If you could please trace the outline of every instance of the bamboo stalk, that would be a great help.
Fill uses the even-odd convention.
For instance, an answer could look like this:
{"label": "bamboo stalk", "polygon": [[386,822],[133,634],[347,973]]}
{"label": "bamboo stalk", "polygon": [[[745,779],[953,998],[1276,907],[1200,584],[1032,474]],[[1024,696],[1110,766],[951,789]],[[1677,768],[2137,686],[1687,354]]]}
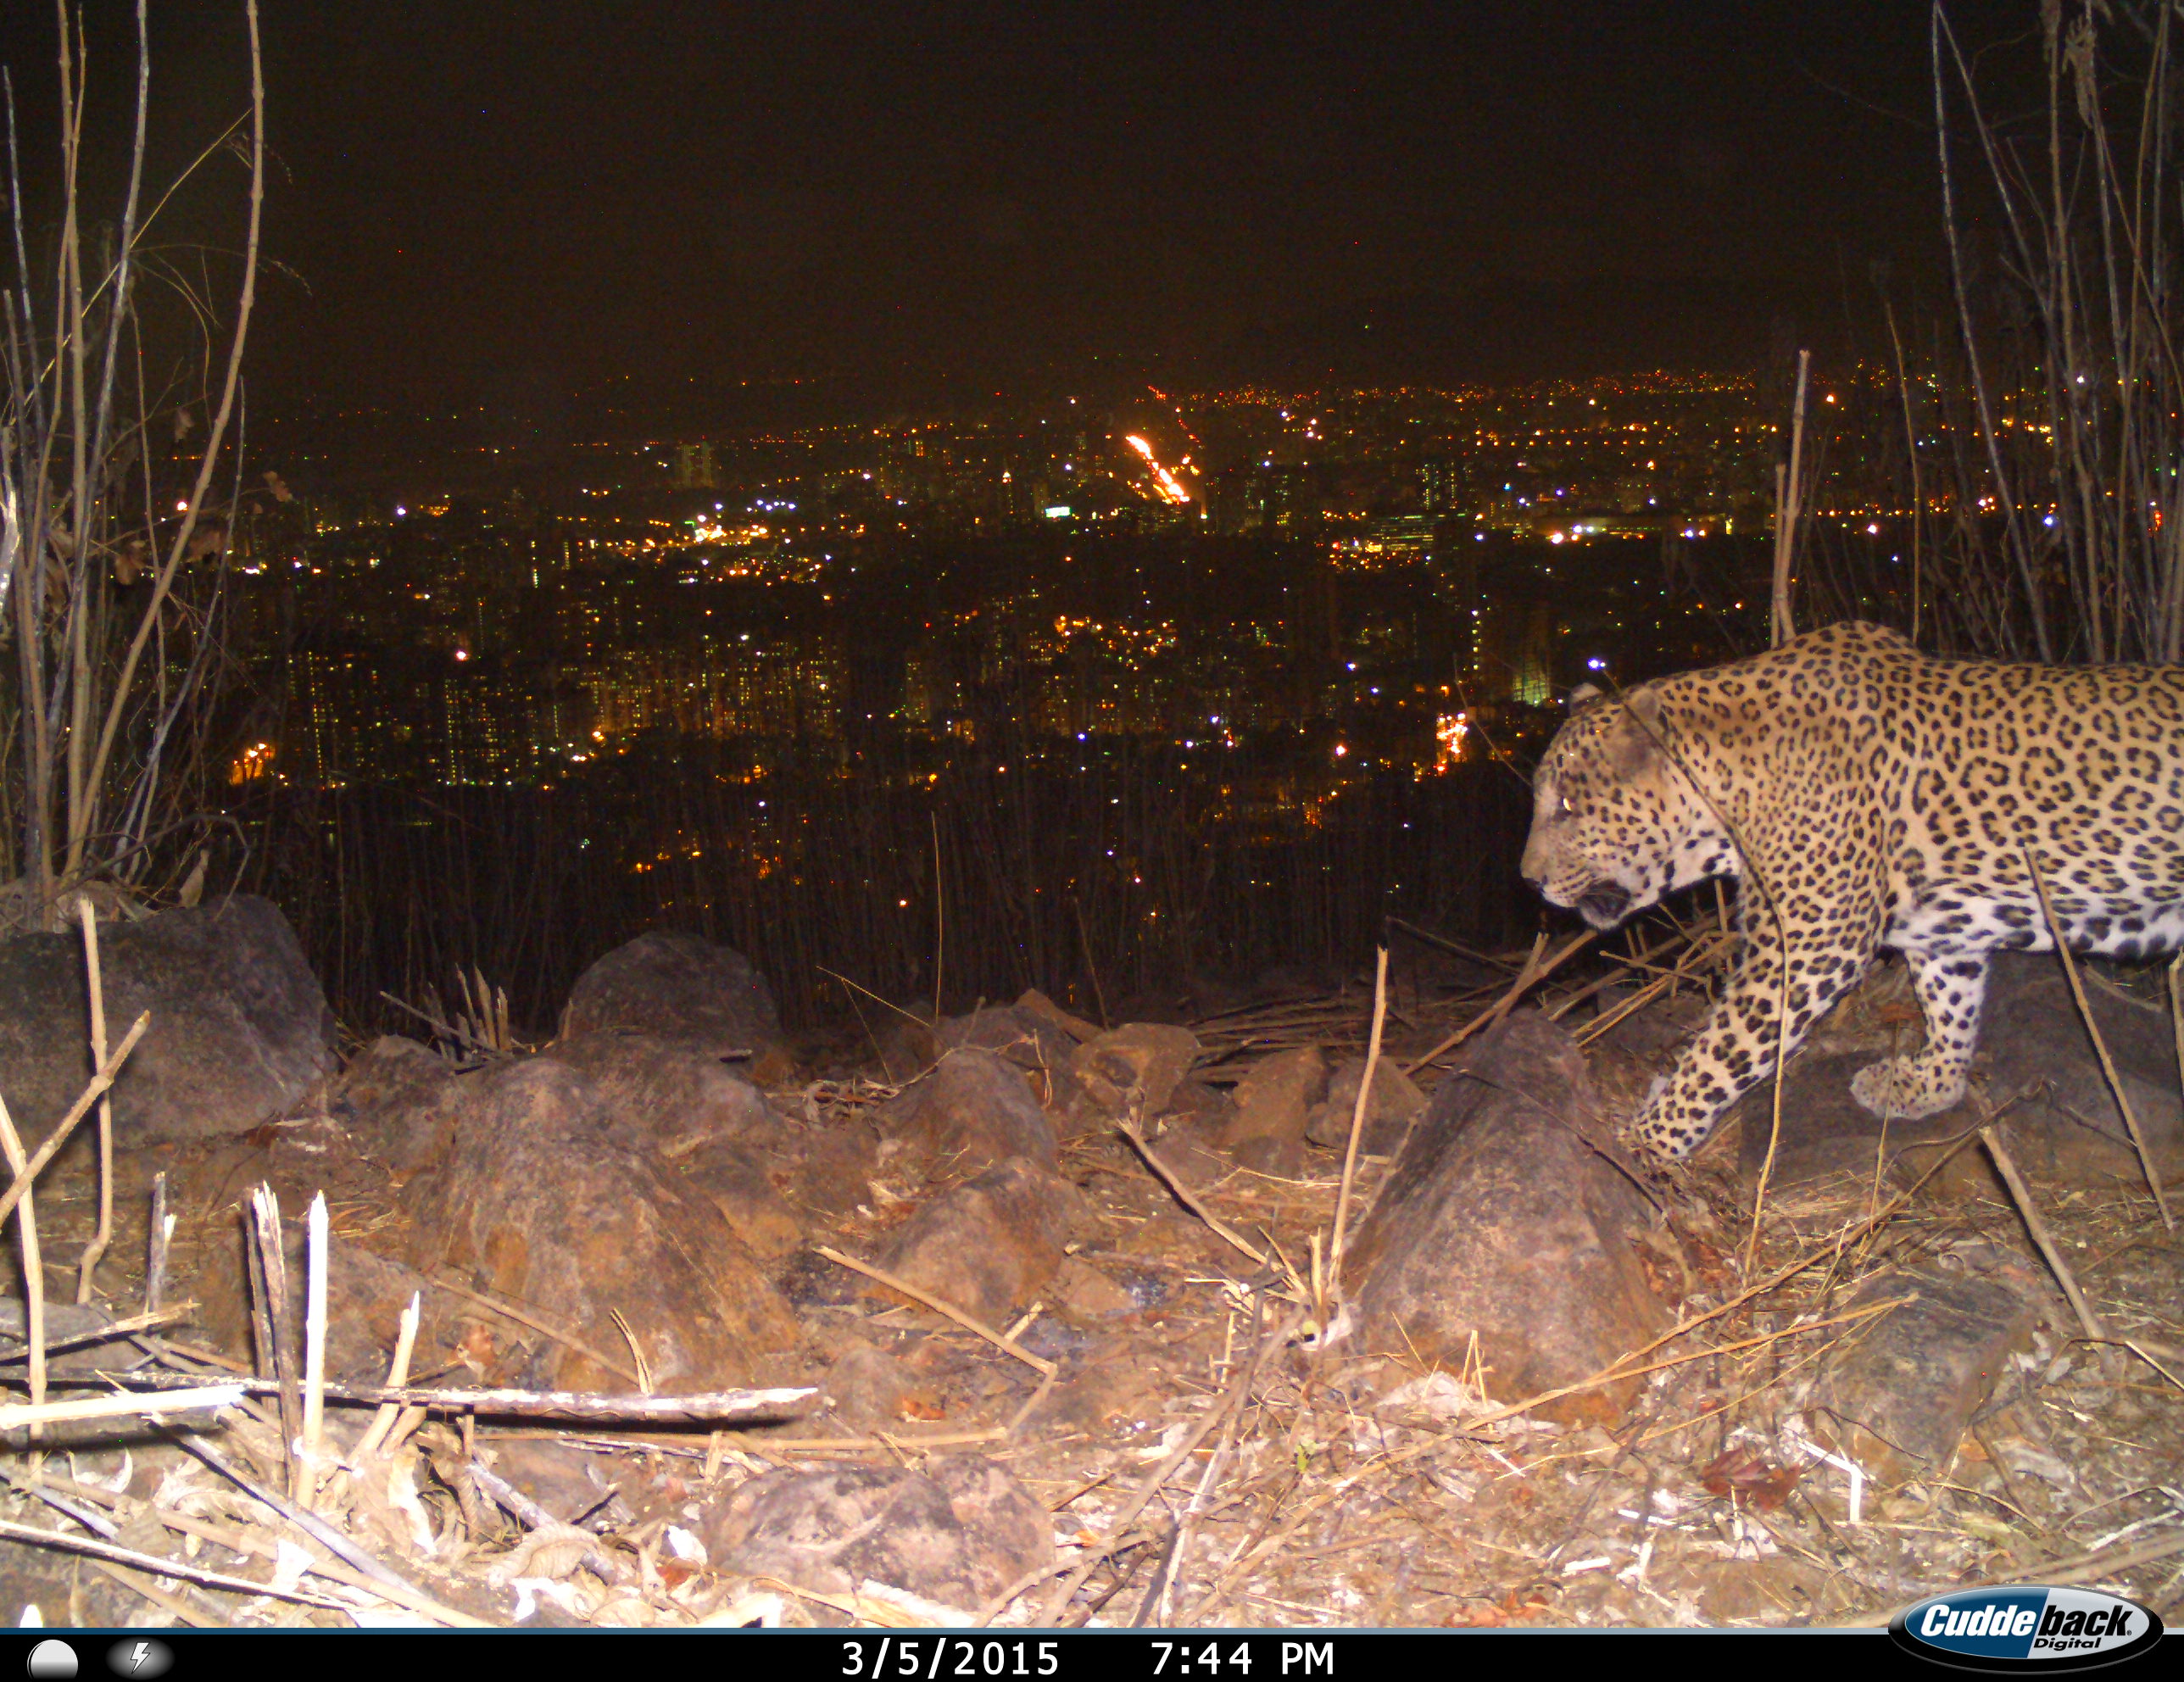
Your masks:
{"label": "bamboo stalk", "polygon": [[[97,1108],[98,1217],[97,1229],[80,1259],[76,1301],[81,1305],[92,1301],[96,1267],[110,1244],[113,1230],[113,1123],[111,1092],[101,1093]],[[103,1065],[107,1052],[107,1028],[99,946],[92,908],[87,894],[77,897],[86,968],[92,1058],[94,1068]]]}
{"label": "bamboo stalk", "polygon": [[329,1234],[327,1209],[323,1192],[315,1196],[307,1216],[307,1267],[304,1364],[299,1462],[304,1473],[304,1485],[298,1492],[300,1504],[309,1510],[315,1502],[324,1420]]}
{"label": "bamboo stalk", "polygon": [[1388,950],[1384,944],[1378,950],[1373,1016],[1365,1068],[1351,1122],[1336,1207],[1329,1273],[1331,1293],[1340,1298],[1342,1267],[1346,1254],[1349,1211],[1362,1131],[1373,1097],[1373,1086],[1380,1057],[1386,1007]]}
{"label": "bamboo stalk", "polygon": [[[343,1405],[378,1407],[388,1404],[437,1412],[565,1418],[595,1422],[640,1421],[670,1424],[738,1418],[755,1422],[800,1417],[812,1411],[822,1392],[811,1386],[733,1390],[676,1395],[618,1395],[586,1392],[346,1384],[328,1381],[323,1388],[326,1401]],[[147,1393],[196,1384],[193,1376],[142,1373],[98,1373],[69,1381],[133,1384]],[[246,1375],[231,1382],[242,1395],[277,1395],[277,1380]]]}
{"label": "bamboo stalk", "polygon": [[282,1232],[277,1198],[270,1184],[260,1184],[253,1192],[249,1217],[249,1238],[257,1264],[253,1278],[260,1308],[259,1327],[262,1338],[259,1372],[274,1382],[281,1429],[282,1446],[291,1490],[301,1490],[305,1484],[298,1459],[303,1425],[303,1406],[287,1323],[289,1300]]}
{"label": "bamboo stalk", "polygon": [[3,1222],[35,1179],[65,1142],[78,1122],[113,1083],[123,1064],[148,1027],[149,1011],[141,1015],[109,1058],[102,1065],[52,1133],[20,1167],[14,1169],[14,1181],[5,1193],[0,1193],[0,1222]]}
{"label": "bamboo stalk", "polygon": [[[406,1382],[418,1333],[421,1317],[421,1296],[415,1292],[400,1315],[396,1350],[388,1371],[387,1385],[398,1390]],[[401,1405],[391,1401],[382,1403],[353,1452],[352,1460],[359,1464],[375,1454],[398,1418]]]}
{"label": "bamboo stalk", "polygon": [[187,1562],[147,1553],[92,1537],[79,1536],[0,1521],[0,1537],[32,1546],[54,1548],[136,1568],[161,1577],[186,1579],[212,1588],[252,1596],[270,1596],[310,1606],[345,1612],[349,1608],[339,1600],[300,1590],[281,1590],[270,1584],[209,1571]]}
{"label": "bamboo stalk", "polygon": [[48,1423],[130,1417],[157,1417],[184,1412],[233,1406],[242,1401],[247,1388],[238,1384],[201,1385],[191,1381],[184,1386],[150,1393],[126,1392],[53,1401],[0,1405],[0,1430]]}
{"label": "bamboo stalk", "polygon": [[[16,1216],[22,1255],[25,1306],[25,1332],[28,1354],[28,1384],[33,1406],[44,1404],[47,1379],[45,1334],[45,1285],[34,1198],[28,1189],[34,1171],[3,1101],[0,1101],[0,1147],[22,1193]],[[39,1421],[29,1422],[34,1438],[42,1434]]]}

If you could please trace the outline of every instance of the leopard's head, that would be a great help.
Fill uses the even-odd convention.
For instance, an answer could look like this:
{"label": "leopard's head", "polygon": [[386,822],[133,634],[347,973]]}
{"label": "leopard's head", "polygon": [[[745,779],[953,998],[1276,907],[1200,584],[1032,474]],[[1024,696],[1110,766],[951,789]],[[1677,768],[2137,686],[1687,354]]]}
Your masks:
{"label": "leopard's head", "polygon": [[1552,904],[1576,909],[1593,927],[1607,929],[1674,890],[1726,868],[1729,856],[1724,835],[1666,744],[1658,691],[1644,686],[1611,698],[1586,688],[1572,694],[1573,713],[1546,751],[1536,772],[1535,813],[1521,866],[1522,875]]}

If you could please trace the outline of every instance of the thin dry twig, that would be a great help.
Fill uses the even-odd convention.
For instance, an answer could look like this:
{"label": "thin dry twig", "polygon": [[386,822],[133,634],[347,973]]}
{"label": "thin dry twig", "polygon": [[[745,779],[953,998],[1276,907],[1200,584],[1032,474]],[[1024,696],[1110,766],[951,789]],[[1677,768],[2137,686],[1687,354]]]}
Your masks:
{"label": "thin dry twig", "polygon": [[[1258,1368],[1258,1351],[1253,1360],[1242,1367],[1222,1398],[1203,1412],[1174,1449],[1135,1487],[1108,1524],[1103,1535],[1041,1604],[1035,1623],[1042,1626],[1052,1626],[1076,1592],[1103,1558],[1106,1557],[1157,1492],[1195,1451],[1200,1442],[1248,1395],[1251,1377]],[[1301,1317],[1293,1312],[1269,1334],[1262,1347],[1279,1347],[1295,1330]]]}
{"label": "thin dry twig", "polygon": [[[1366,1062],[1351,1122],[1335,1212],[1329,1272],[1330,1293],[1340,1297],[1351,1199],[1363,1122],[1372,1102],[1373,1083],[1380,1057],[1386,1011],[1388,950],[1384,944],[1379,949],[1376,966],[1374,1002]],[[1315,1312],[1324,1320],[1323,1305],[1315,1302]]]}
{"label": "thin dry twig", "polygon": [[[2103,1038],[2086,996],[2079,972],[2030,845],[2021,849],[2045,918],[2079,1011],[2090,1036],[2106,1079],[2120,1108],[2165,1231],[2174,1234],[2176,1225],[2166,1199],[2160,1172],[2151,1158],[2134,1107],[2115,1068]],[[2176,1031],[2184,1036],[2184,1025]]]}
{"label": "thin dry twig", "polygon": [[434,1287],[476,1304],[538,1332],[610,1371],[643,1388],[643,1376],[630,1367],[504,1300],[437,1278],[430,1281]]}
{"label": "thin dry twig", "polygon": [[1492,1027],[1504,1018],[1526,993],[1596,938],[1599,931],[1588,928],[1576,935],[1551,957],[1542,958],[1548,938],[1543,933],[1537,939],[1522,972],[1494,1006],[1442,1039],[1429,1051],[1404,1066],[1404,1073],[1413,1076],[1474,1034]]}
{"label": "thin dry twig", "polygon": [[1978,1135],[2009,1192],[2029,1232],[2055,1277],[2086,1336],[2099,1342],[2113,1342],[2109,1332],[2081,1290],[2074,1275],[2063,1259],[2020,1174],[1992,1125],[1981,1127]]}
{"label": "thin dry twig", "polygon": [[872,1265],[857,1260],[827,1245],[815,1246],[816,1252],[828,1260],[865,1276],[939,1313],[1045,1375],[1050,1377],[1058,1371],[1057,1364],[1028,1351],[955,1305]]}
{"label": "thin dry twig", "polygon": [[1134,1123],[1125,1121],[1117,1129],[1131,1144],[1149,1168],[1184,1206],[1226,1242],[1262,1267],[1288,1273],[1294,1288],[1297,1284],[1293,1271],[1281,1266],[1213,1213],[1156,1154]]}
{"label": "thin dry twig", "polygon": [[269,1596],[311,1606],[344,1612],[349,1609],[343,1601],[302,1590],[283,1590],[270,1584],[230,1576],[197,1567],[187,1562],[142,1552],[91,1536],[79,1536],[0,1520],[0,1537],[32,1546],[54,1548],[137,1568],[159,1576],[187,1579],[209,1587],[253,1596]]}

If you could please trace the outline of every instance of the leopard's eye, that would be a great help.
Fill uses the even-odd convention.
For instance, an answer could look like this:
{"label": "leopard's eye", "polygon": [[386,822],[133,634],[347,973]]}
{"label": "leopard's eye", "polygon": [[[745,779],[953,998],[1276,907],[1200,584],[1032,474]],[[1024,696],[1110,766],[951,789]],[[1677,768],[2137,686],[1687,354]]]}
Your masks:
{"label": "leopard's eye", "polygon": [[1574,807],[1568,795],[1560,797],[1560,810],[1563,815],[1567,816],[1574,815]]}

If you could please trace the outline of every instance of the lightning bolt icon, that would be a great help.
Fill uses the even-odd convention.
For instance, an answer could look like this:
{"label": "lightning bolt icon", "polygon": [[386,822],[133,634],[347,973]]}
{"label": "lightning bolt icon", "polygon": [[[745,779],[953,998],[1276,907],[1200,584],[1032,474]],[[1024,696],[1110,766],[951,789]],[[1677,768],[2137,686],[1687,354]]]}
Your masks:
{"label": "lightning bolt icon", "polygon": [[129,1662],[131,1670],[133,1674],[143,1662],[148,1652],[148,1642],[140,1641],[136,1644]]}

